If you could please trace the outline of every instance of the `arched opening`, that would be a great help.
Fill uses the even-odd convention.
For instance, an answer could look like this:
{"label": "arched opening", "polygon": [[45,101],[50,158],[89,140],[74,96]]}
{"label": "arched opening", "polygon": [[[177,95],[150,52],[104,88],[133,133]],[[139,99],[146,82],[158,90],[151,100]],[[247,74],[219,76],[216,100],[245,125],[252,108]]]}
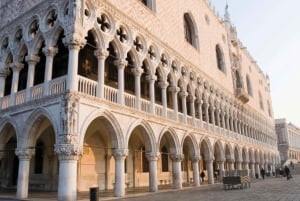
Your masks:
{"label": "arched opening", "polygon": [[79,51],[78,64],[78,74],[82,76],[86,77],[95,81],[97,81],[98,77],[98,61],[94,53],[97,48],[96,40],[92,32],[93,31],[89,31],[86,38],[86,45]]}
{"label": "arched opening", "polygon": [[64,45],[63,40],[64,36],[64,32],[61,32],[57,41],[56,46],[58,50],[57,54],[54,56],[53,63],[52,75],[52,79],[66,75],[68,71],[68,61],[69,53],[68,48]]}
{"label": "arched opening", "polygon": [[247,88],[248,95],[253,96],[252,85],[249,77],[247,74],[246,78]]}
{"label": "arched opening", "polygon": [[34,80],[34,85],[36,85],[40,84],[44,82],[45,72],[46,57],[42,50],[45,46],[45,42],[43,41],[38,53],[39,61],[36,65],[35,67]]}
{"label": "arched opening", "polygon": [[162,105],[162,90],[160,84],[161,82],[162,84],[163,79],[161,70],[158,68],[157,67],[155,75],[157,78],[157,80],[155,82],[155,103],[161,105]]}
{"label": "arched opening", "polygon": [[196,150],[195,150],[193,142],[191,137],[188,137],[184,139],[183,148],[183,150],[184,158],[182,162],[182,166],[183,182],[188,184],[193,182],[193,171],[192,158],[190,158],[196,155]]}
{"label": "arched opening", "polygon": [[197,29],[196,31],[197,27],[195,24],[193,19],[189,13],[185,13],[183,17],[184,33],[185,40],[190,44],[197,49],[199,49],[198,38]]}
{"label": "arched opening", "polygon": [[173,86],[172,85],[172,75],[170,74],[168,74],[167,81],[169,84],[167,88],[167,107],[171,109],[175,108],[174,107],[174,105],[172,95],[173,91],[172,93],[172,87],[175,87]]}
{"label": "arched opening", "polygon": [[28,53],[27,54],[27,49],[22,58],[21,64],[22,63],[24,65],[19,74],[18,87],[18,91],[20,91],[26,89],[27,84],[28,70],[28,64],[25,59]]}
{"label": "arched opening", "polygon": [[114,88],[118,88],[118,69],[116,65],[114,63],[116,59],[117,61],[117,55],[116,50],[113,44],[114,43],[110,43],[108,49],[109,54],[106,60],[105,61],[105,75],[104,73],[105,79],[105,85],[107,85]]}
{"label": "arched opening", "polygon": [[[5,83],[4,96],[10,95],[11,93],[12,80],[13,76],[13,72],[11,68],[10,67],[6,67],[8,68],[8,72],[9,72],[5,80]],[[7,63],[9,66],[12,62],[12,55],[13,54],[9,53],[7,61]]]}
{"label": "arched opening", "polygon": [[144,61],[142,66],[143,72],[141,76],[140,87],[141,85],[141,97],[147,100],[150,100],[149,86],[149,82],[147,78],[150,74],[150,70],[148,65],[147,65],[146,61]]}
{"label": "arched opening", "polygon": [[133,72],[131,71],[135,68],[134,64],[134,60],[131,52],[129,52],[126,59],[128,63],[125,68],[124,72],[125,80],[125,90],[127,93],[134,94],[135,92],[135,77]]}
{"label": "arched opening", "polygon": [[151,140],[149,135],[143,126],[137,126],[132,132],[129,139],[128,146],[129,150],[127,158],[127,168],[126,183],[128,183],[128,186],[133,187],[137,187],[150,186],[149,181],[149,162],[147,157],[147,153],[150,153],[154,151],[152,147],[151,146]]}

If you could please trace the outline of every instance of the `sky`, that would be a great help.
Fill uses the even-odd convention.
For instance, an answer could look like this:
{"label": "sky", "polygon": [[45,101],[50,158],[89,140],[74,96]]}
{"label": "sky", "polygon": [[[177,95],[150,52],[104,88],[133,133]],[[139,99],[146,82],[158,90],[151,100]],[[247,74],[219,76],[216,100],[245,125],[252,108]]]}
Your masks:
{"label": "sky", "polygon": [[227,1],[231,22],[237,29],[238,38],[248,50],[263,72],[269,76],[271,85],[271,94],[274,118],[283,118],[300,128],[300,0],[210,0],[215,9],[219,12],[220,16],[224,16],[225,7]]}

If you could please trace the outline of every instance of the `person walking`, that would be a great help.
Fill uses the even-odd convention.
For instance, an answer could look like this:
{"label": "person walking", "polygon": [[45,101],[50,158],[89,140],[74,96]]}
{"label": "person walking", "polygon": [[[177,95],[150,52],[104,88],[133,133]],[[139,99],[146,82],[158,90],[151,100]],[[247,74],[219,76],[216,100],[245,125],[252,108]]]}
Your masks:
{"label": "person walking", "polygon": [[285,166],[284,170],[287,180],[291,179],[292,177],[290,171],[291,170],[287,167],[289,166]]}
{"label": "person walking", "polygon": [[265,175],[265,171],[264,168],[261,168],[261,175],[264,180]]}
{"label": "person walking", "polygon": [[204,181],[205,174],[203,170],[202,170],[200,174],[201,180],[203,183]]}

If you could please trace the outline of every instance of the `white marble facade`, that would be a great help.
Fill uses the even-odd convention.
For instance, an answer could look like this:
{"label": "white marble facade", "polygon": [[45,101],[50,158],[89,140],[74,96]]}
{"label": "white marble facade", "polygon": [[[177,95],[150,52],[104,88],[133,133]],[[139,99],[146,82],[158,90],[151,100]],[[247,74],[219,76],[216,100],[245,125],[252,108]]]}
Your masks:
{"label": "white marble facade", "polygon": [[[184,4],[171,0],[160,2],[154,0],[142,1],[101,1],[83,0],[19,1],[1,3],[1,15],[9,21],[2,21],[0,35],[0,180],[1,188],[15,188],[17,198],[28,198],[28,190],[57,191],[58,201],[76,200],[78,191],[88,191],[90,187],[97,186],[102,190],[114,189],[115,196],[125,196],[125,188],[149,187],[149,191],[156,192],[159,185],[172,184],[175,189],[181,189],[183,183],[191,183],[195,186],[200,186],[199,171],[206,171],[206,180],[211,184],[215,182],[214,173],[217,169],[221,177],[231,171],[244,172],[253,176],[264,166],[270,172],[280,162],[269,90],[269,81],[256,64],[237,38],[236,31],[227,15],[224,21],[217,17],[206,1],[189,0]],[[172,26],[174,12],[182,14],[183,22]],[[17,4],[23,4],[22,12],[16,13],[14,9]],[[203,16],[196,10],[197,6],[204,10]]]}

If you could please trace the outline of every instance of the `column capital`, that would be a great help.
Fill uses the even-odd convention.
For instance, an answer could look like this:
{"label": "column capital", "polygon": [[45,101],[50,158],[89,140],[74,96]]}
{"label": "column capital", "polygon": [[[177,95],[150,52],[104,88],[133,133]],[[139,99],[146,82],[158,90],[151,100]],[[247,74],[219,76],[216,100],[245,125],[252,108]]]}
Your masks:
{"label": "column capital", "polygon": [[158,153],[148,152],[150,153],[146,153],[146,156],[149,161],[157,161],[160,154]]}
{"label": "column capital", "polygon": [[48,57],[48,56],[53,57],[58,53],[58,48],[51,46],[49,47],[44,47],[42,50],[45,56]]}
{"label": "column capital", "polygon": [[178,93],[180,90],[180,88],[176,86],[172,86],[168,88],[168,91]]}
{"label": "column capital", "polygon": [[170,84],[166,81],[161,81],[157,84],[159,85],[161,89],[166,89],[169,85]]}
{"label": "column capital", "polygon": [[54,150],[55,152],[58,156],[59,160],[78,160],[79,156],[82,155],[82,147],[77,144],[55,144],[55,148]]}
{"label": "column capital", "polygon": [[116,160],[117,159],[126,158],[126,157],[128,154],[128,149],[114,149],[112,152],[112,153]]}
{"label": "column capital", "polygon": [[86,43],[86,39],[83,38],[85,37],[83,37],[78,33],[74,33],[76,34],[69,35],[64,38],[63,39],[63,43],[67,46],[68,46],[69,49],[74,49],[78,50],[82,48]]}
{"label": "column capital", "polygon": [[173,162],[180,162],[184,159],[184,155],[182,154],[172,154],[171,157],[170,157]]}
{"label": "column capital", "polygon": [[185,91],[180,91],[179,94],[179,96],[184,97],[185,97],[189,94]]}
{"label": "column capital", "polygon": [[9,69],[10,68],[3,68],[5,69],[0,69],[0,77],[4,77],[8,76],[10,72]]}
{"label": "column capital", "polygon": [[140,77],[144,71],[142,68],[138,67],[139,68],[132,68],[131,71],[134,75],[136,77]]}
{"label": "column capital", "polygon": [[192,162],[198,162],[200,160],[200,156],[198,155],[194,155],[196,156],[192,156],[191,159]]}
{"label": "column capital", "polygon": [[20,71],[24,68],[24,64],[23,64],[19,62],[13,62],[15,63],[11,63],[10,66],[13,70],[14,71]]}
{"label": "column capital", "polygon": [[18,148],[15,150],[15,154],[20,158],[18,159],[29,160],[30,160],[33,155],[35,154],[35,149],[33,148],[30,149],[26,148]]}
{"label": "column capital", "polygon": [[116,65],[118,69],[124,69],[128,63],[128,61],[124,59],[118,59],[114,61],[114,65]]}
{"label": "column capital", "polygon": [[107,50],[103,49],[98,49],[94,51],[94,55],[99,59],[103,60],[107,58],[109,56],[109,52]]}
{"label": "column capital", "polygon": [[148,75],[146,77],[147,82],[148,81],[156,81],[157,80],[157,76],[156,76],[152,74]]}
{"label": "column capital", "polygon": [[190,102],[194,102],[195,101],[195,97],[191,95],[188,95],[187,97],[187,101]]}
{"label": "column capital", "polygon": [[25,57],[26,62],[29,64],[35,65],[40,61],[40,57],[39,57],[35,55],[29,55]]}

